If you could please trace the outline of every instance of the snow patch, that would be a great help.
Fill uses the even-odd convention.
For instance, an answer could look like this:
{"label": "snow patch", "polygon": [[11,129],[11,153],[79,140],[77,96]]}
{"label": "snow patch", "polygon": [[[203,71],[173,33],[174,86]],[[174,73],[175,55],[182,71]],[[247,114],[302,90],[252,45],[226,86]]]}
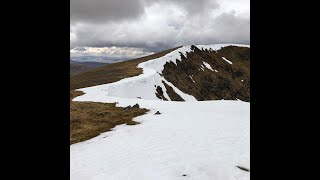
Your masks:
{"label": "snow patch", "polygon": [[191,46],[184,46],[182,47],[177,49],[169,53],[164,56],[154,59],[144,62],[139,64],[138,67],[142,68],[146,68],[145,67],[154,69],[156,72],[161,73],[163,72],[164,66],[167,62],[172,62],[177,65],[177,60],[180,61],[181,61],[181,57],[180,53],[185,56],[186,56],[187,52],[191,52]]}
{"label": "snow patch", "polygon": [[227,62],[232,65],[233,63],[229,60],[224,57],[221,58]]}
{"label": "snow patch", "polygon": [[[140,107],[151,109],[151,113],[135,118],[134,120],[142,123],[135,126],[130,126],[122,125],[115,127],[112,131],[104,133],[97,137],[90,140],[75,144],[70,146],[70,180],[102,180],[106,179],[115,180],[127,179],[128,180],[143,179],[147,180],[152,179],[166,179],[171,180],[182,179],[183,174],[186,174],[188,178],[200,180],[235,180],[237,179],[250,180],[250,172],[243,171],[235,166],[242,166],[250,169],[250,104],[242,101],[207,101],[185,102],[142,100],[138,102],[136,98],[135,102],[139,103]],[[132,104],[131,100],[116,98],[123,107]],[[112,100],[99,95],[101,103]],[[161,115],[153,115],[157,111],[161,111]]]}
{"label": "snow patch", "polygon": [[195,83],[195,81],[194,81],[192,76],[189,75],[189,76],[193,83]]}
{"label": "snow patch", "polygon": [[183,92],[176,87],[170,82],[163,78],[162,80],[170,86],[171,86],[176,93],[186,101],[197,101],[196,98],[191,95],[188,94]]}
{"label": "snow patch", "polygon": [[204,71],[204,67],[201,63],[201,65],[200,69],[203,71]]}
{"label": "snow patch", "polygon": [[202,63],[204,64],[206,68],[210,69],[211,71],[215,71],[211,68],[210,64],[207,63],[203,61]]}

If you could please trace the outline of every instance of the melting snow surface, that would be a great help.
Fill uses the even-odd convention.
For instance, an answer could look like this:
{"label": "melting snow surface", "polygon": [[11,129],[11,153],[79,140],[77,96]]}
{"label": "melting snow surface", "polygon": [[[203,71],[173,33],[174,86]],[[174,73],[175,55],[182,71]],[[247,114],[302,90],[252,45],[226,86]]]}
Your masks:
{"label": "melting snow surface", "polygon": [[[159,75],[166,62],[179,60],[177,54],[179,49],[168,54],[172,58],[166,56],[139,64],[143,69],[143,74],[138,76],[124,79],[114,83],[80,89],[85,94],[72,100],[76,101],[87,101],[111,103],[118,102],[117,106],[123,107],[137,103],[143,108],[152,110],[147,114],[133,119],[142,123],[134,126],[120,125],[115,127],[112,131],[104,133],[90,140],[75,144],[70,146],[70,180],[137,180],[163,179],[170,180],[188,179],[199,180],[223,180],[250,179],[250,172],[243,171],[235,166],[240,166],[250,169],[250,103],[239,101],[198,101],[192,96],[182,92],[172,84]],[[186,102],[162,101],[153,97],[155,84],[162,87],[166,97],[165,87],[160,85],[162,80],[174,89]],[[155,111],[160,111],[161,115],[154,115]],[[185,50],[191,47],[181,47]]]}
{"label": "melting snow surface", "polygon": [[224,57],[221,58],[230,64],[234,64],[233,63]]}

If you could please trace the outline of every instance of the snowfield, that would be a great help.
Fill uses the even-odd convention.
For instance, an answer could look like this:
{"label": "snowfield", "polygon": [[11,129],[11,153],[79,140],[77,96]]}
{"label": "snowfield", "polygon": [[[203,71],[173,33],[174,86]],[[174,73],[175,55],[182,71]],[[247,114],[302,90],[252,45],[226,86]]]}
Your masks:
{"label": "snowfield", "polygon": [[[123,107],[138,103],[140,107],[150,109],[149,113],[133,119],[142,123],[134,126],[120,125],[115,127],[112,131],[104,133],[90,140],[75,144],[70,146],[70,179],[79,180],[151,180],[155,179],[174,180],[178,179],[213,180],[250,179],[250,172],[244,171],[235,166],[239,166],[250,169],[250,103],[239,101],[198,101],[192,96],[181,91],[158,74],[162,72],[165,62],[180,60],[180,52],[184,54],[190,50],[190,46],[184,46],[162,57],[141,63],[137,66],[143,68],[143,74],[113,83],[80,89],[85,94],[74,99],[74,101],[87,101],[111,103],[118,102],[117,106]],[[165,97],[170,100],[165,88],[162,84],[162,79],[187,102],[162,101],[155,96],[156,89],[155,85],[162,87]],[[199,48],[217,50],[229,44],[197,46]],[[160,111],[161,115],[155,115],[156,111]]]}

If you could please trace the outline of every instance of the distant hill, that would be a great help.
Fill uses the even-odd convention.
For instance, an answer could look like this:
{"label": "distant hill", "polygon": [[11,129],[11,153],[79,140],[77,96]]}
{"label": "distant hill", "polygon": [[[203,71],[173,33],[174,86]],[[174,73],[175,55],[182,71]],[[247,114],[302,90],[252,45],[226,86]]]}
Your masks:
{"label": "distant hill", "polygon": [[142,69],[136,67],[139,63],[158,58],[163,56],[175,50],[180,47],[178,47],[170,49],[160,52],[154,54],[139,58],[125,61],[122,62],[112,63],[106,66],[96,67],[98,68],[93,68],[85,72],[77,74],[71,77],[70,82],[71,80],[71,82],[70,86],[72,90],[86,87],[98,85],[115,82],[128,77],[136,76],[142,73]]}
{"label": "distant hill", "polygon": [[70,76],[76,75],[94,68],[106,65],[108,65],[108,63],[92,62],[87,62],[89,61],[83,62],[79,62],[71,60],[70,61]]}

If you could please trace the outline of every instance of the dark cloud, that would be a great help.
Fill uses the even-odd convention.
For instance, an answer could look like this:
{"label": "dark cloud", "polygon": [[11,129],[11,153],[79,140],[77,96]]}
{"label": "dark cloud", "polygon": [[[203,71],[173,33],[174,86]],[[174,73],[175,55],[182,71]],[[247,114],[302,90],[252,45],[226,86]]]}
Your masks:
{"label": "dark cloud", "polygon": [[155,4],[161,4],[165,9],[167,5],[174,4],[178,7],[183,8],[188,14],[192,15],[196,14],[201,13],[208,10],[213,10],[219,7],[219,4],[214,0],[165,0],[70,0],[71,19],[71,23],[83,22],[92,23],[101,23],[110,21],[127,20],[134,19],[138,17],[144,13],[145,8],[151,6]]}
{"label": "dark cloud", "polygon": [[222,1],[214,0],[119,0],[71,0],[71,39],[70,48],[79,47],[130,47],[139,48],[146,52],[156,52],[181,45],[200,44],[229,43],[237,43],[250,44],[250,37],[249,0],[224,0]]}
{"label": "dark cloud", "polygon": [[145,2],[149,5],[151,5],[155,3],[160,3],[163,5],[170,4],[174,4],[181,8],[185,9],[188,14],[192,15],[200,13],[202,13],[205,11],[209,10],[213,10],[219,7],[219,5],[216,0],[145,0]]}
{"label": "dark cloud", "polygon": [[75,23],[79,21],[82,22],[99,23],[103,22],[120,20],[125,19],[130,19],[135,18],[144,13],[144,9],[143,4],[141,0],[70,0],[71,23]]}

